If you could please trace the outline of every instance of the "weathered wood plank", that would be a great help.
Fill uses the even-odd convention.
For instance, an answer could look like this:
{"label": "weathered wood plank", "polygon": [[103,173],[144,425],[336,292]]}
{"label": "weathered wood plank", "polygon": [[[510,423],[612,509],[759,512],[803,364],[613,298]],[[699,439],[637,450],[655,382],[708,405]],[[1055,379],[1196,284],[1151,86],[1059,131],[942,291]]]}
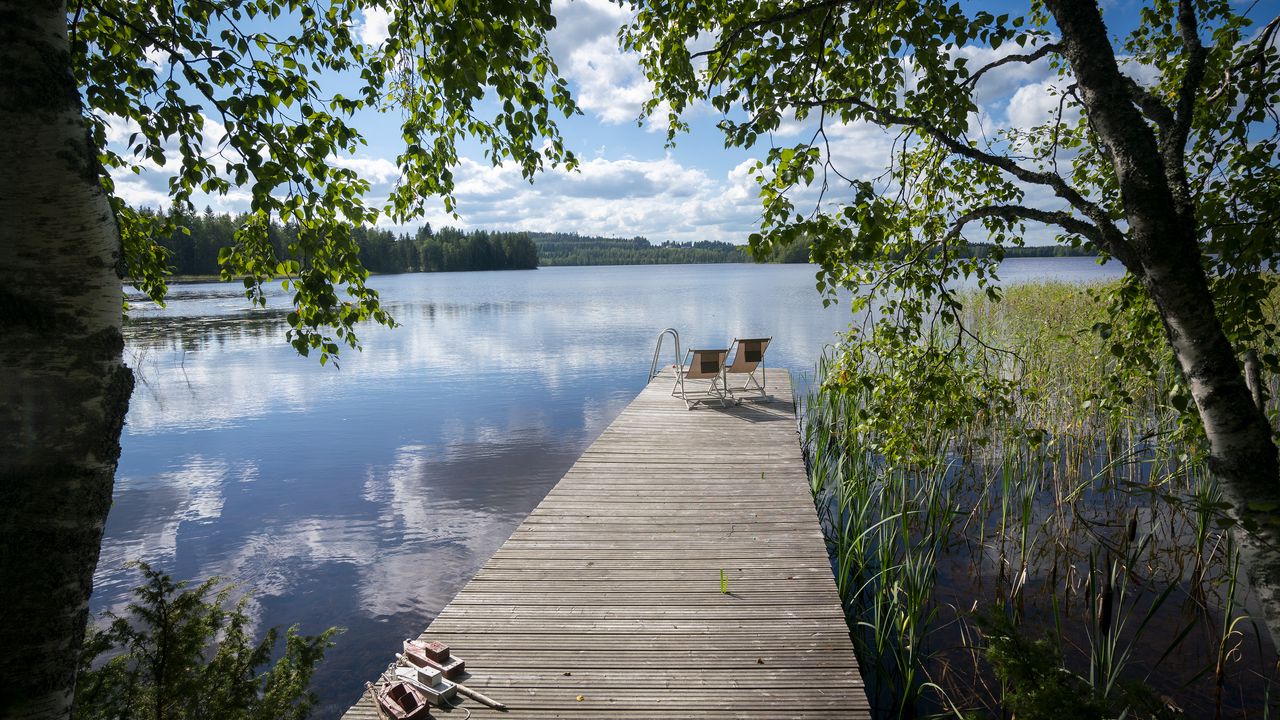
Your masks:
{"label": "weathered wood plank", "polygon": [[[498,714],[468,699],[461,704],[478,718],[732,718],[736,717],[865,718],[870,716],[796,440],[790,376],[782,370],[768,372],[769,402],[689,410],[672,395],[669,370],[647,386],[591,446],[422,636],[447,642],[468,664],[466,683],[508,704],[510,711]],[[346,720],[374,720],[376,714],[367,695],[346,714]],[[436,717],[464,716],[460,709],[436,709]]]}

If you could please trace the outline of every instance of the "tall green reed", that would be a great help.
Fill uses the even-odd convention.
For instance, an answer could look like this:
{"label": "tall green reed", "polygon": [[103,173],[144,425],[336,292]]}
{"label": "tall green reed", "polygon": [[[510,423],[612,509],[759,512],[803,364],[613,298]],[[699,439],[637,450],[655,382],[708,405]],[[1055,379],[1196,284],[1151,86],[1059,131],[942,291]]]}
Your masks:
{"label": "tall green reed", "polygon": [[[803,440],[815,502],[826,531],[833,567],[859,660],[878,716],[893,717],[967,713],[998,714],[1009,688],[1001,688],[978,617],[997,612],[1028,638],[1044,634],[1062,660],[1062,672],[1081,681],[1102,707],[1134,717],[1157,716],[1176,708],[1198,715],[1260,717],[1272,703],[1276,653],[1247,618],[1249,590],[1239,570],[1239,553],[1223,525],[1223,507],[1194,438],[1186,434],[1170,401],[1176,379],[1118,373],[1101,340],[1091,330],[1103,311],[1088,293],[1074,286],[1046,284],[1011,288],[999,304],[970,298],[967,327],[991,342],[947,354],[946,361],[997,374],[1014,392],[999,406],[975,407],[970,421],[945,423],[927,415],[909,417],[913,455],[888,457],[868,414],[882,411],[870,387],[835,380],[848,369],[824,356],[803,410]],[[998,345],[1009,350],[993,355],[987,347]]]}

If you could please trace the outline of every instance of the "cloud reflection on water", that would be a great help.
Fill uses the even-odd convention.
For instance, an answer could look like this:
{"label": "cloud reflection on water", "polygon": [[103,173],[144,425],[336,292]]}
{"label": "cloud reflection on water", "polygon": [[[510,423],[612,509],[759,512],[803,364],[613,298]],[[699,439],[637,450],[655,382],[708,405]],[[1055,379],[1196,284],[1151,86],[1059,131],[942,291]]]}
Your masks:
{"label": "cloud reflection on water", "polygon": [[[95,598],[109,594],[118,598],[111,608],[117,612],[123,605],[120,595],[132,586],[132,578],[121,577],[118,571],[127,562],[140,560],[162,568],[172,565],[177,554],[179,529],[183,526],[211,522],[221,517],[224,501],[224,486],[231,470],[224,459],[194,455],[180,460],[180,467],[151,478],[135,478],[122,475],[117,478],[114,505],[105,531],[111,542],[104,542],[95,579]],[[241,469],[242,476],[252,476],[253,468]]]}
{"label": "cloud reflection on water", "polygon": [[361,327],[364,352],[344,351],[340,370],[297,357],[283,339],[284,296],[274,292],[268,308],[247,311],[238,287],[215,285],[176,286],[164,312],[135,303],[126,330],[128,352],[140,380],[128,417],[115,496],[92,600],[94,612],[122,606],[136,577],[121,568],[126,560],[144,559],[181,578],[226,577],[256,596],[252,611],[262,626],[300,624],[305,633],[336,625],[348,627],[315,678],[323,705],[316,717],[337,717],[388,658],[399,639],[422,630],[643,385],[657,331],[678,327],[684,346],[726,345],[733,336],[773,335],[768,364],[806,371],[848,321],[844,307],[823,311],[809,266],[686,266],[682,267],[562,268],[517,272],[377,277],[373,281],[401,327]]}

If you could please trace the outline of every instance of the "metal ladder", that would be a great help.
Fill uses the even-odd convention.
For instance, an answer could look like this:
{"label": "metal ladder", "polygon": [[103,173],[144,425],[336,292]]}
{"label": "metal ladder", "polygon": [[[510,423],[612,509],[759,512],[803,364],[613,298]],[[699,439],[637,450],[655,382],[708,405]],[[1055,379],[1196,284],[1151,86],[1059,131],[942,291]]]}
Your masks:
{"label": "metal ladder", "polygon": [[658,365],[659,357],[666,334],[672,335],[674,342],[675,365],[679,365],[682,361],[680,353],[680,342],[678,332],[673,328],[666,328],[659,333],[657,340],[647,381],[651,381],[658,373]]}

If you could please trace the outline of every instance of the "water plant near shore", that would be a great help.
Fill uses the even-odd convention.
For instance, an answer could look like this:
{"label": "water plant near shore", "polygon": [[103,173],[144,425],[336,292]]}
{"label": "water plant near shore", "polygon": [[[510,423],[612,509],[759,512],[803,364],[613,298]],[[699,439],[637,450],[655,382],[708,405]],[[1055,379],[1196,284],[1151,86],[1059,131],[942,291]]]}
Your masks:
{"label": "water plant near shore", "polygon": [[1215,482],[1203,464],[1203,449],[1182,418],[1178,383],[1157,357],[1147,373],[1115,373],[1106,338],[1100,288],[1051,284],[1010,287],[998,304],[975,294],[965,298],[965,342],[920,343],[916,373],[884,372],[876,357],[860,356],[861,367],[824,357],[805,403],[802,437],[812,485],[854,642],[873,704],[884,718],[928,715],[1045,717],[1055,698],[1074,697],[1078,717],[1265,717],[1275,710],[1276,654],[1265,631],[1250,618],[1253,601]]}
{"label": "water plant near shore", "polygon": [[255,641],[245,595],[239,602],[231,603],[232,587],[213,577],[199,584],[175,579],[143,562],[133,563],[143,576],[124,615],[107,614],[108,624],[90,627],[80,659],[80,674],[76,689],[75,720],[116,720],[122,718],[151,718],[155,720],[191,720],[207,718],[222,720],[304,720],[309,717],[318,699],[310,687],[316,668],[341,628],[330,628],[315,636],[301,634],[296,625],[285,632],[283,647],[279,647],[280,631],[272,627]]}

